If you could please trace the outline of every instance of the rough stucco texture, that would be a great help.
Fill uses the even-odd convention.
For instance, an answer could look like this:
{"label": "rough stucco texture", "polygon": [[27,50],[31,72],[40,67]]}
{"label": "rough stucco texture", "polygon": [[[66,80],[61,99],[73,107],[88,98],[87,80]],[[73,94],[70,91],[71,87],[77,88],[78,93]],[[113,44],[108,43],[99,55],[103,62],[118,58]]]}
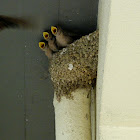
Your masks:
{"label": "rough stucco texture", "polygon": [[50,63],[50,70],[51,78],[53,82],[55,91],[58,99],[59,99],[64,95],[68,97],[71,97],[70,92],[71,92],[80,87],[80,88],[84,87],[88,87],[92,85],[92,81],[95,77],[96,78],[97,65],[98,59],[98,44],[99,36],[98,31],[96,31],[88,35],[84,36],[78,40],[77,40],[71,44],[67,47],[57,53],[53,56],[53,58]]}

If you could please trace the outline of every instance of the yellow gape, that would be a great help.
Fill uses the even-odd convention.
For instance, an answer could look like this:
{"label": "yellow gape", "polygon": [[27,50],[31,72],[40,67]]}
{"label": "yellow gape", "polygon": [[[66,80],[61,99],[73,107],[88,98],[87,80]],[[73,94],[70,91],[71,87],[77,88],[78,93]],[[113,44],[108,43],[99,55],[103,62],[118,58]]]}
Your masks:
{"label": "yellow gape", "polygon": [[39,46],[41,49],[45,48],[45,43],[43,42],[39,42]]}
{"label": "yellow gape", "polygon": [[47,32],[43,32],[43,36],[45,40],[48,40],[49,38],[49,33]]}
{"label": "yellow gape", "polygon": [[57,31],[57,28],[53,26],[51,26],[51,31],[53,35],[56,35]]}

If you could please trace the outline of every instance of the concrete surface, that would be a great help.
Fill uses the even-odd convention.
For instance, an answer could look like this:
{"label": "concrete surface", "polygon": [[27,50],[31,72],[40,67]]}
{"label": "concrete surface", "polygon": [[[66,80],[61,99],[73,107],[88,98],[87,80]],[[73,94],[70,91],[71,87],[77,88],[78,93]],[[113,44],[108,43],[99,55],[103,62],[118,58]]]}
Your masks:
{"label": "concrete surface", "polygon": [[86,34],[95,30],[96,26],[97,12],[98,4],[98,0],[83,0],[79,1],[71,0],[33,0],[23,0],[1,0],[0,9],[0,15],[6,15],[20,17],[25,17],[35,24],[35,28],[30,30],[14,29],[5,30],[0,33],[0,133],[0,140],[47,140],[45,139],[54,140],[55,138],[54,116],[53,101],[53,88],[50,79],[42,80],[48,68],[48,61],[43,52],[38,48],[38,43],[42,37],[42,33],[45,29],[50,28],[51,25],[61,24],[65,28],[70,29],[83,34]]}
{"label": "concrete surface", "polygon": [[100,31],[99,44],[99,56],[98,67],[97,90],[97,140],[139,140],[140,138],[140,7],[140,1],[136,0],[132,1],[126,0],[122,1],[122,0],[113,1],[115,0],[99,0],[99,27]]}

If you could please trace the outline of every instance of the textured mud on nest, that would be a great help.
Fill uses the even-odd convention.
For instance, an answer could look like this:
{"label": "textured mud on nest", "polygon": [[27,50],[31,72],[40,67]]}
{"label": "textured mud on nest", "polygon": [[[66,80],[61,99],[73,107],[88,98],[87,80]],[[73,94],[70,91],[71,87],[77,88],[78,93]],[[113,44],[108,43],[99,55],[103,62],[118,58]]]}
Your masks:
{"label": "textured mud on nest", "polygon": [[98,56],[99,36],[99,32],[97,31],[94,32],[82,37],[71,44],[67,47],[55,54],[54,55],[50,63],[50,67],[49,69],[51,76],[51,80],[53,81],[54,89],[56,93],[58,100],[62,99],[61,98],[61,96],[65,96],[69,98],[71,97],[70,93],[76,89],[80,87],[87,87],[91,86],[93,79],[96,78],[97,64],[98,60]]}

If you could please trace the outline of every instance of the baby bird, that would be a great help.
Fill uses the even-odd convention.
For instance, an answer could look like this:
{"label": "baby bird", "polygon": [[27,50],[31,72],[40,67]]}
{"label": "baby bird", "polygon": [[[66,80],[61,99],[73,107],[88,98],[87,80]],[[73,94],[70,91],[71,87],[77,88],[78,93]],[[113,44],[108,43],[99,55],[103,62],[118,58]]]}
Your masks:
{"label": "baby bird", "polygon": [[54,27],[56,26],[51,26],[51,30],[52,34],[56,37],[56,42],[59,48],[60,47],[65,47],[69,44],[71,44],[74,40],[71,35],[72,34],[70,34],[62,29],[60,26]]}
{"label": "baby bird", "polygon": [[43,36],[46,41],[48,41],[49,48],[53,51],[55,52],[59,50],[58,49],[56,43],[56,39],[55,38],[50,31],[46,32],[43,32]]}
{"label": "baby bird", "polygon": [[39,42],[39,46],[42,51],[45,51],[45,55],[47,56],[49,60],[52,59],[53,54],[51,49],[50,49],[48,44],[45,44],[45,42]]}
{"label": "baby bird", "polygon": [[27,27],[28,25],[28,24],[25,20],[17,18],[16,18],[5,16],[0,15],[0,31],[7,28],[12,28],[17,27],[15,28],[20,27]]}

